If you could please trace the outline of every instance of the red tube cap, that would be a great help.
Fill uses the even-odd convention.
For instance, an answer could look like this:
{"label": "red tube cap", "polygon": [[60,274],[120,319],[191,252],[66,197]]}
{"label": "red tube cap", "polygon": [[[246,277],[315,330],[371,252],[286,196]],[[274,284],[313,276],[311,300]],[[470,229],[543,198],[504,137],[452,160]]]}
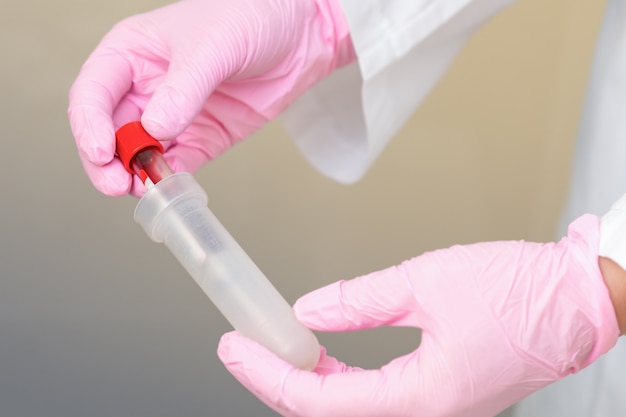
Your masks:
{"label": "red tube cap", "polygon": [[134,175],[133,164],[133,158],[140,152],[148,148],[156,148],[159,152],[163,152],[162,144],[145,130],[139,121],[135,121],[126,124],[117,130],[116,135],[116,151],[119,158],[128,172]]}

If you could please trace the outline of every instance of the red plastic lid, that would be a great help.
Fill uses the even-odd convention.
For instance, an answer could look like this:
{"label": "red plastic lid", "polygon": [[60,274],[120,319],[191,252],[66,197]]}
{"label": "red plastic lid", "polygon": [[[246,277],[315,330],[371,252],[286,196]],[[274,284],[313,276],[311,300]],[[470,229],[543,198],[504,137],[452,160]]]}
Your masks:
{"label": "red plastic lid", "polygon": [[148,134],[139,121],[135,121],[126,124],[117,130],[116,135],[116,150],[119,158],[129,173],[134,174],[132,163],[135,156],[140,152],[148,148],[156,148],[159,152],[163,153],[163,148],[160,142],[149,134]]}

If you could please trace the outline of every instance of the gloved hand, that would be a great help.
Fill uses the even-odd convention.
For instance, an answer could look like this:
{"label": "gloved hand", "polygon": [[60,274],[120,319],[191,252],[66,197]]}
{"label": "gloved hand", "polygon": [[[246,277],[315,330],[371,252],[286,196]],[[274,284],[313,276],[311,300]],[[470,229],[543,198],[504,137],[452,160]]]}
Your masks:
{"label": "gloved hand", "polygon": [[114,131],[127,122],[141,118],[143,126],[151,135],[164,142],[166,159],[175,170],[192,172],[275,117],[308,88],[338,67],[355,59],[347,25],[337,0],[184,0],[156,10],[129,18],[116,25],[104,38],[85,63],[71,89],[68,110],[71,126],[85,170],[97,189],[108,195],[142,194],[144,190],[140,180],[132,178],[115,157]]}
{"label": "gloved hand", "polygon": [[312,373],[295,369],[257,344],[233,332],[225,334],[219,344],[218,355],[232,374],[267,405],[285,416],[418,416],[475,417],[493,416],[534,391],[587,366],[616,343],[619,331],[614,309],[598,265],[599,222],[596,216],[585,215],[570,225],[569,235],[557,243],[544,244],[508,241],[459,246],[427,253],[394,267],[349,281],[337,282],[302,297],[294,306],[297,317],[307,326],[320,331],[348,331],[384,326],[410,326],[422,329],[422,342],[416,350],[375,370],[352,368],[323,353],[317,368]]}

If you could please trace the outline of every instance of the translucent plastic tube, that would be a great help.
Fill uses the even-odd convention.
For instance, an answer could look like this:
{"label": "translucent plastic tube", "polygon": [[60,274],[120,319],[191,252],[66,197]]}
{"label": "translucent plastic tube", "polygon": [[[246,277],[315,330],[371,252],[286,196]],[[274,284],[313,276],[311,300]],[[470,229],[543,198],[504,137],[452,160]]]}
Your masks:
{"label": "translucent plastic tube", "polygon": [[[320,348],[316,336],[296,319],[291,307],[207,207],[207,195],[191,174],[185,173],[173,173],[159,152],[159,145],[145,146],[132,143],[121,151],[122,161],[150,186],[136,206],[134,217],[152,240],[164,243],[233,327],[243,335],[258,342],[286,361],[299,368],[309,370],[314,368],[319,358]],[[144,135],[136,124],[125,133]],[[118,134],[118,155],[120,148],[119,141],[123,139],[124,134]]]}
{"label": "translucent plastic tube", "polygon": [[207,207],[207,196],[191,175],[186,173],[177,173],[165,178],[149,189],[137,205],[134,217],[152,239],[166,245],[233,327],[243,335],[260,343],[280,357],[297,367],[310,370],[317,364],[319,353],[319,344],[313,333],[296,319],[290,306]]}

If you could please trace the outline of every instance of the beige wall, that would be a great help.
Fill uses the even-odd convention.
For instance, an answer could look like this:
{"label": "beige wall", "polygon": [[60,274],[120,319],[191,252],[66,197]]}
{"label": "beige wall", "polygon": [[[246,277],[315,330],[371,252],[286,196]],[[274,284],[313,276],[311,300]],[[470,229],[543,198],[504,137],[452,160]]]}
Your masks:
{"label": "beige wall", "polygon": [[[3,0],[0,5],[0,125],[3,129],[1,231],[0,278],[0,414],[14,416],[199,416],[273,415],[225,373],[214,353],[218,337],[230,328],[164,249],[150,241],[132,221],[133,198],[105,199],[90,186],[81,169],[65,117],[67,91],[83,60],[109,27],[124,16],[158,6],[166,1],[86,0],[35,1]],[[297,152],[275,122],[197,173],[210,198],[210,206],[289,301],[318,286],[394,264],[426,250],[461,243],[498,239],[552,240],[556,225],[567,187],[570,158],[594,40],[604,2],[522,0],[485,26],[469,43],[441,83],[362,181],[352,186],[338,185],[316,173]],[[415,347],[416,333],[389,329],[359,334],[320,336],[332,353],[358,366],[376,366]]]}

